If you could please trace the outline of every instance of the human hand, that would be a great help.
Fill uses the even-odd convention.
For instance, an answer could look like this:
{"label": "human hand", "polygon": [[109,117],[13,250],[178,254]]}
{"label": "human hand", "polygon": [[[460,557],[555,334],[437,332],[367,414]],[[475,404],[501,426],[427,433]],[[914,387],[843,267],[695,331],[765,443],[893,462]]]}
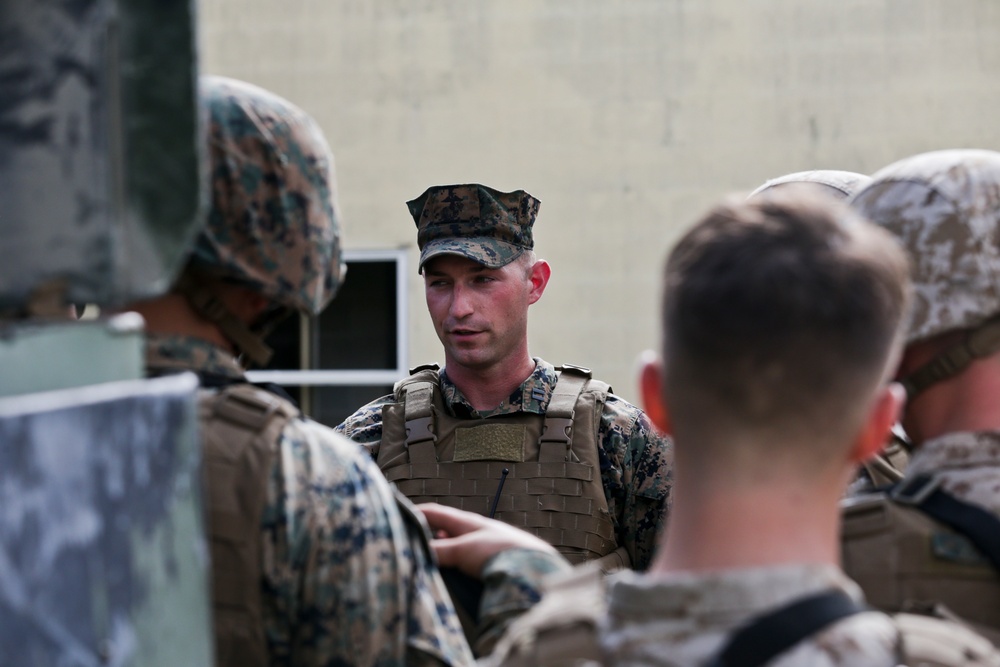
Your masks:
{"label": "human hand", "polygon": [[486,563],[495,555],[508,549],[521,548],[557,554],[556,549],[543,540],[516,527],[473,513],[433,503],[425,503],[417,506],[426,518],[434,537],[431,543],[441,567],[453,567],[472,577],[479,578]]}

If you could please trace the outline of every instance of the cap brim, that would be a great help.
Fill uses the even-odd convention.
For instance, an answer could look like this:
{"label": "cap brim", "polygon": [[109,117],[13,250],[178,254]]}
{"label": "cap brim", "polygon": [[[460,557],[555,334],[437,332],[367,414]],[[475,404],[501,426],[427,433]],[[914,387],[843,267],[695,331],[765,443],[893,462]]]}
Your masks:
{"label": "cap brim", "polygon": [[418,272],[422,272],[424,265],[433,258],[444,255],[453,255],[465,257],[489,268],[501,268],[519,257],[525,251],[523,247],[486,237],[476,238],[451,238],[435,240],[427,243],[421,251]]}

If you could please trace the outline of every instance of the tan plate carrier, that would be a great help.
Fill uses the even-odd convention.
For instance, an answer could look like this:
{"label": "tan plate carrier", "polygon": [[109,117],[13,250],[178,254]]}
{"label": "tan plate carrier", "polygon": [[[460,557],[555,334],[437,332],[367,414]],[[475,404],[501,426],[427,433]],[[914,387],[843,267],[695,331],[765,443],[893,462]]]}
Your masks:
{"label": "tan plate carrier", "polygon": [[600,415],[611,387],[591,378],[590,370],[569,365],[557,368],[559,377],[544,416],[525,412],[471,420],[452,417],[444,406],[436,365],[417,368],[411,376],[395,384],[396,403],[383,406],[383,434],[377,461],[387,478],[414,502],[436,502],[488,516],[495,502],[495,518],[530,531],[556,547],[572,563],[603,558],[605,570],[630,565],[625,549],[618,549],[600,473],[597,437]]}
{"label": "tan plate carrier", "polygon": [[842,535],[843,566],[846,573],[861,586],[869,603],[876,608],[893,612],[914,611],[948,618],[957,616],[994,642],[1000,642],[1000,577],[990,564],[965,537],[935,521],[919,510],[893,500],[883,493],[851,498],[844,506]]}
{"label": "tan plate carrier", "polygon": [[217,391],[203,391],[200,398],[199,413],[207,494],[209,537],[212,565],[213,619],[217,667],[266,667],[269,663],[264,627],[261,594],[261,519],[266,500],[267,482],[283,428],[300,413],[290,402],[250,384],[236,383]]}

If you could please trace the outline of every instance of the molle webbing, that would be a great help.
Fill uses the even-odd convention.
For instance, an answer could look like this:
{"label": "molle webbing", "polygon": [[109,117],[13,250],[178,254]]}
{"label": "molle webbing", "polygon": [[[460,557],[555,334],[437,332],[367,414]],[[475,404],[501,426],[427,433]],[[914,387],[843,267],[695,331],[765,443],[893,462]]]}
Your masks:
{"label": "molle webbing", "polygon": [[233,384],[217,392],[203,392],[200,401],[200,421],[206,479],[209,537],[211,552],[213,617],[217,667],[264,667],[268,664],[266,639],[264,635],[261,596],[261,524],[268,480],[281,432],[298,411],[285,401],[249,384]]}
{"label": "molle webbing", "polygon": [[[383,408],[383,436],[377,461],[387,478],[414,502],[434,501],[487,516],[495,501],[497,519],[525,529],[553,544],[572,562],[596,559],[615,551],[617,545],[600,474],[596,440],[600,415],[609,387],[589,379],[589,370],[570,367],[562,368],[545,416],[524,412],[466,421],[449,415],[442,401],[436,369],[422,369],[396,386],[397,403]],[[505,481],[498,496],[501,479]]]}

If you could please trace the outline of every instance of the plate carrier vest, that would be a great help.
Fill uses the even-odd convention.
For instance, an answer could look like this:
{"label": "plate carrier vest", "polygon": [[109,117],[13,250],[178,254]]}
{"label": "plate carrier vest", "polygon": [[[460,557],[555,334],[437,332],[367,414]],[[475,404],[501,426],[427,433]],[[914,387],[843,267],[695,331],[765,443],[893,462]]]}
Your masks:
{"label": "plate carrier vest", "polygon": [[199,401],[199,420],[206,480],[209,540],[212,566],[213,627],[216,644],[216,667],[266,667],[269,663],[263,620],[261,592],[261,519],[266,499],[267,480],[273,463],[281,433],[289,421],[299,415],[298,409],[290,402],[248,383],[234,383],[217,391],[202,391]]}
{"label": "plate carrier vest", "polygon": [[908,482],[886,492],[851,498],[843,506],[842,548],[843,570],[861,586],[869,603],[876,608],[892,612],[911,611],[946,618],[959,618],[1000,647],[1000,575],[966,535],[936,520],[920,507],[922,500],[936,489],[936,485]]}
{"label": "plate carrier vest", "polygon": [[557,368],[558,378],[545,415],[518,413],[471,420],[450,416],[442,400],[437,365],[419,367],[393,387],[396,403],[384,405],[382,419],[383,435],[376,463],[384,473],[412,502],[436,502],[494,518],[529,531],[553,545],[572,563],[603,558],[604,569],[630,566],[626,551],[618,548],[600,473],[597,436],[602,408],[611,389],[607,384],[592,379],[589,369],[568,365]]}

